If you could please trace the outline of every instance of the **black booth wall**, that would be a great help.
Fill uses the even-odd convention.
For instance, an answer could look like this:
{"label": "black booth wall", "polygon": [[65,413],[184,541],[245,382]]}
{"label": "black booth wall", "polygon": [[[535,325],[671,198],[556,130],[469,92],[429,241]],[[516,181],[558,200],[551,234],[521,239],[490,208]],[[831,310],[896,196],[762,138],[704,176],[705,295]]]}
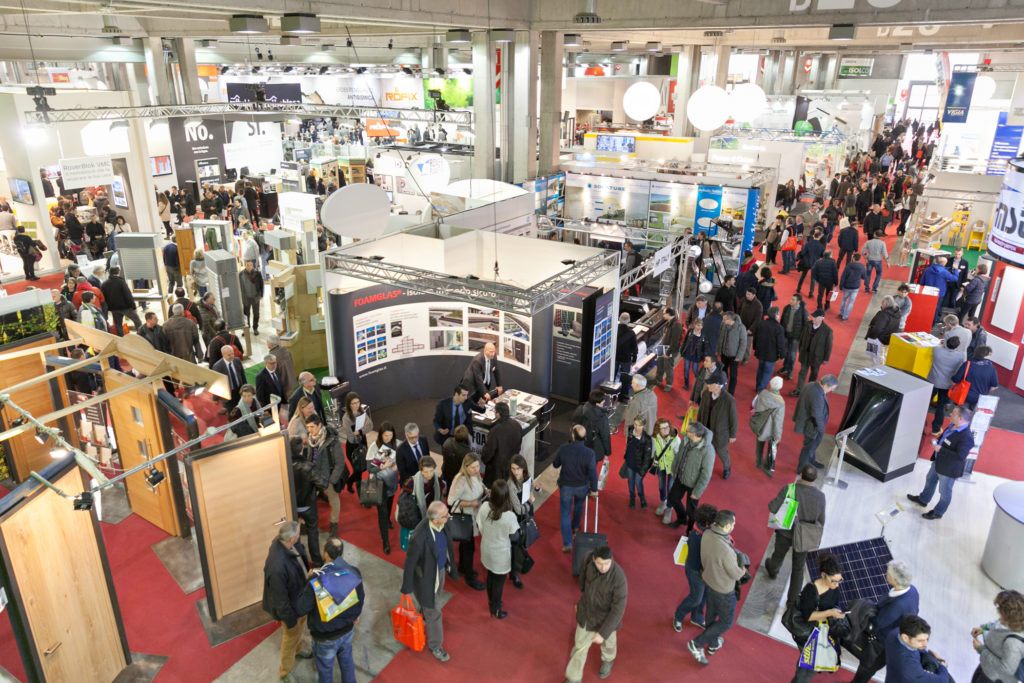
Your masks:
{"label": "black booth wall", "polygon": [[[351,388],[359,394],[363,402],[376,409],[409,400],[449,396],[476,352],[431,352],[409,358],[398,358],[359,370],[353,344],[355,337],[353,316],[389,307],[418,303],[435,303],[440,306],[459,303],[432,295],[416,293],[394,285],[380,285],[345,293],[330,292],[328,300],[332,344],[331,372],[341,380],[351,382]],[[503,386],[507,389],[514,388],[544,396],[549,394],[551,370],[552,317],[550,308],[531,318],[531,367],[529,371],[499,358]]]}

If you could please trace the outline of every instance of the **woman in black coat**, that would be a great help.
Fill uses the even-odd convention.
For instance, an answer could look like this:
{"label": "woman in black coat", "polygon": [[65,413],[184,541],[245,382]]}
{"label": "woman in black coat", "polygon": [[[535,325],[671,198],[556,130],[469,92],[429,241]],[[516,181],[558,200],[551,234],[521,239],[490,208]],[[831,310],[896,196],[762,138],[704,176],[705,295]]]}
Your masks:
{"label": "woman in black coat", "polygon": [[24,226],[18,226],[14,238],[14,244],[18,255],[22,258],[25,280],[34,281],[39,279],[35,274],[35,268],[36,260],[35,255],[38,249],[34,240],[25,231]]}
{"label": "woman in black coat", "polygon": [[641,508],[647,508],[643,483],[643,479],[652,465],[653,440],[646,432],[647,417],[638,414],[634,419],[627,440],[622,473],[627,480],[630,498],[629,508],[636,509],[635,497],[639,494]]}

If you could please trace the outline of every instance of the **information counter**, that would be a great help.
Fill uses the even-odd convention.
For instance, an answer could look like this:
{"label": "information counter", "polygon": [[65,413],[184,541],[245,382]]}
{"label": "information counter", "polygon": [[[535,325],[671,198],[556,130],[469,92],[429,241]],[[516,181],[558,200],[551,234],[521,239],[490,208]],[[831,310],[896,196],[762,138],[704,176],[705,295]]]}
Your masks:
{"label": "information counter", "polygon": [[[535,475],[535,449],[536,431],[541,413],[543,413],[549,402],[547,398],[511,388],[487,404],[485,412],[473,412],[474,424],[473,440],[475,449],[482,448],[490,429],[497,422],[496,403],[505,403],[510,405],[510,414],[521,424],[523,437],[520,452],[527,462],[531,475]],[[513,400],[515,409],[511,410]]]}

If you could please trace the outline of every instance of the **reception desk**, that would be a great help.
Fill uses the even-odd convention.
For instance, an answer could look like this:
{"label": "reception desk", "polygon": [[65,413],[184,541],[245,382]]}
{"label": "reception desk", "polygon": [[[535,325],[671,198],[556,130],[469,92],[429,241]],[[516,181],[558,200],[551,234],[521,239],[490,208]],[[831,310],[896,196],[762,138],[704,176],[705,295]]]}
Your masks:
{"label": "reception desk", "polygon": [[540,415],[548,403],[548,399],[519,390],[512,389],[505,392],[488,404],[486,412],[473,412],[474,425],[473,438],[475,451],[483,447],[490,429],[498,420],[493,406],[498,403],[509,404],[514,397],[516,404],[516,411],[510,413],[522,426],[522,442],[520,451],[528,465],[531,475],[535,475],[535,449],[536,433]]}
{"label": "reception desk", "polygon": [[1007,482],[998,486],[993,493],[996,509],[990,527],[982,562],[982,568],[989,577],[1002,588],[1019,590],[1024,584],[1024,565],[1021,561],[1021,550],[1024,546],[1024,482]]}

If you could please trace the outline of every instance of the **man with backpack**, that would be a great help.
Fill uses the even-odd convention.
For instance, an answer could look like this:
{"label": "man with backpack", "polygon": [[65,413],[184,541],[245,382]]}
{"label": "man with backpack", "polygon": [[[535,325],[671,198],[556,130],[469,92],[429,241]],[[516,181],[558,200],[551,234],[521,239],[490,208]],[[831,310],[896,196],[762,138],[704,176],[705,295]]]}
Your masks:
{"label": "man with backpack", "polygon": [[595,389],[590,392],[588,400],[577,407],[572,416],[572,424],[585,426],[587,436],[585,442],[587,447],[593,449],[597,463],[611,453],[610,433],[608,417],[601,405],[605,397],[604,392],[599,389]]}
{"label": "man with backpack", "polygon": [[[307,622],[313,643],[312,649],[318,676],[318,683],[332,683],[334,661],[339,663],[342,683],[355,683],[356,679],[352,645],[355,626],[359,621],[365,601],[365,592],[360,571],[343,559],[344,542],[337,538],[329,538],[322,549],[327,562],[315,576],[307,580],[296,606],[297,613],[308,615]],[[313,587],[315,583],[320,584],[320,591]],[[323,616],[324,607],[325,602],[327,615]]]}

